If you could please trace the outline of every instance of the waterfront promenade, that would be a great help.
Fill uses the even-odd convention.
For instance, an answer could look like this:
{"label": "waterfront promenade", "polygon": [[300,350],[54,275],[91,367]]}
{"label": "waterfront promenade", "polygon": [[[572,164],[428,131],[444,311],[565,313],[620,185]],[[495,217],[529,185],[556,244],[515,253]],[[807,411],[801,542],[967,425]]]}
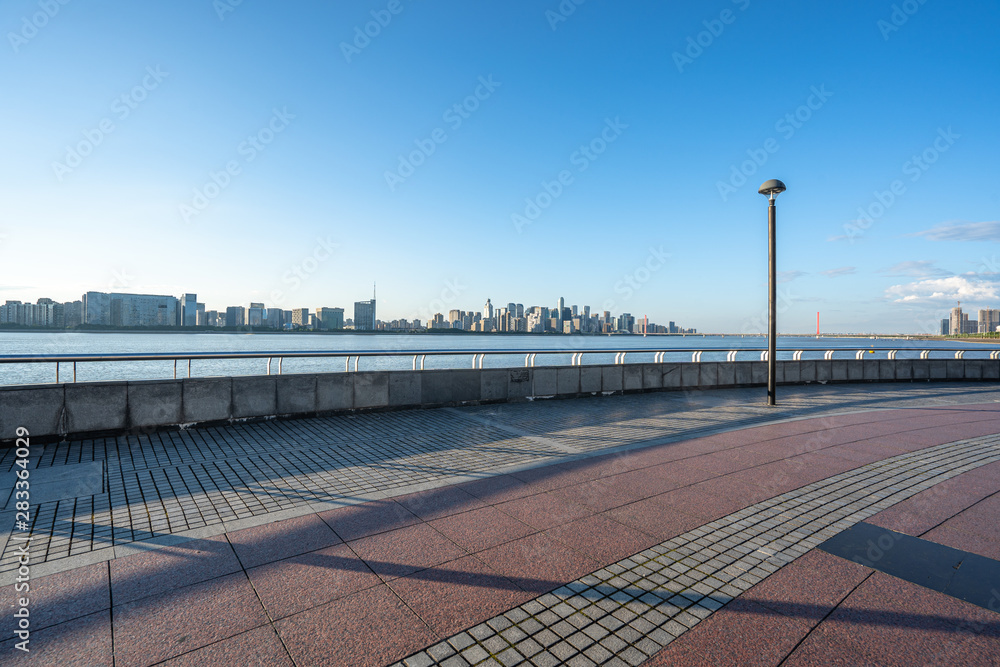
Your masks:
{"label": "waterfront promenade", "polygon": [[[0,535],[1,663],[50,665],[293,665],[736,664],[998,664],[1000,593],[990,598],[1000,552],[1000,393],[992,383],[914,383],[781,387],[778,408],[765,407],[763,389],[696,390],[263,422],[32,446],[30,654],[15,651],[17,542]],[[14,451],[0,457],[4,493],[13,487]],[[0,513],[3,531],[16,525],[13,498]]]}

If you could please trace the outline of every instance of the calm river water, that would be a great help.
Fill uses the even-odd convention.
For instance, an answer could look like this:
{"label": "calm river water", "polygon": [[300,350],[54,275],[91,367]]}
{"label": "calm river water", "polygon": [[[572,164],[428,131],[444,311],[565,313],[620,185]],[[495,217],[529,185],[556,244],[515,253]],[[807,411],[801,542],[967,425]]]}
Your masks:
{"label": "calm river water", "polygon": [[[484,367],[515,367],[524,365],[524,354],[503,354],[507,350],[563,350],[564,354],[539,354],[535,365],[569,364],[573,351],[657,349],[668,350],[665,361],[691,360],[691,350],[706,350],[702,361],[726,360],[726,350],[759,350],[767,347],[766,338],[754,336],[638,336],[480,335],[410,335],[318,334],[160,333],[0,332],[0,357],[16,355],[93,355],[158,353],[269,352],[296,352],[309,351],[344,352],[340,358],[306,359],[285,359],[282,373],[345,371],[346,355],[354,351],[385,350],[407,356],[361,358],[359,370],[412,368],[412,352],[423,350],[466,350],[495,351],[484,359]],[[966,358],[984,358],[1000,346],[948,341],[820,337],[779,337],[779,358],[791,358],[792,350],[823,350],[831,348],[851,348],[835,353],[835,358],[853,358],[858,349],[875,350],[871,358],[885,358],[889,349],[901,350],[896,358],[917,358],[920,349],[969,348]],[[77,381],[172,378],[174,362],[158,361],[90,362],[77,364]],[[192,376],[246,375],[266,373],[267,359],[241,360],[195,360],[192,364]],[[54,362],[26,364],[0,363],[0,384],[51,383],[57,378]],[[472,353],[427,357],[424,368],[472,368]],[[614,353],[592,353],[583,355],[583,364],[614,363]],[[626,357],[627,362],[653,361],[654,352],[636,352]],[[60,368],[60,381],[72,380],[72,364],[63,362]],[[759,352],[738,352],[737,360],[760,359]],[[178,376],[187,375],[187,362],[178,363]],[[954,354],[939,350],[932,357],[950,357]],[[816,352],[804,358],[819,358]],[[276,372],[276,359],[271,372]]]}

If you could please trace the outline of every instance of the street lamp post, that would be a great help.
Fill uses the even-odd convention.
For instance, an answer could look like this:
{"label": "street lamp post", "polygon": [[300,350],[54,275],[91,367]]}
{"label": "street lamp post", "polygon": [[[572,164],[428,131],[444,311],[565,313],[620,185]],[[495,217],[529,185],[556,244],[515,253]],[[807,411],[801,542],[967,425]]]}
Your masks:
{"label": "street lamp post", "polygon": [[768,297],[769,303],[768,318],[769,322],[768,341],[768,391],[767,404],[771,406],[775,405],[776,349],[777,328],[776,321],[776,214],[775,202],[777,196],[787,188],[780,180],[772,179],[761,184],[758,193],[768,197],[769,201],[768,213],[769,257],[769,286]]}

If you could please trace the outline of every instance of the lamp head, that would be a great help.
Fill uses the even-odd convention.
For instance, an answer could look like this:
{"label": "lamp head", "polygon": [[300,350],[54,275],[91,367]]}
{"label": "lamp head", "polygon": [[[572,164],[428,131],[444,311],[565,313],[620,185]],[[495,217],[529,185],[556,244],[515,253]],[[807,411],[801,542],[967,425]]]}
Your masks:
{"label": "lamp head", "polygon": [[785,184],[781,181],[776,179],[772,179],[763,183],[758,190],[759,194],[764,195],[773,200],[775,196],[786,190]]}

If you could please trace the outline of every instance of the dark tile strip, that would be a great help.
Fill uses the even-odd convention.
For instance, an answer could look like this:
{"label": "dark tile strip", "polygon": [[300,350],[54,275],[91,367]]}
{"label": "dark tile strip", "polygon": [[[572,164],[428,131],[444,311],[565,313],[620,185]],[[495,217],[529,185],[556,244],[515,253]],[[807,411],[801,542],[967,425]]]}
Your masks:
{"label": "dark tile strip", "polygon": [[1000,613],[1000,561],[995,560],[873,525],[862,521],[830,538],[817,547],[823,551],[989,610]]}

